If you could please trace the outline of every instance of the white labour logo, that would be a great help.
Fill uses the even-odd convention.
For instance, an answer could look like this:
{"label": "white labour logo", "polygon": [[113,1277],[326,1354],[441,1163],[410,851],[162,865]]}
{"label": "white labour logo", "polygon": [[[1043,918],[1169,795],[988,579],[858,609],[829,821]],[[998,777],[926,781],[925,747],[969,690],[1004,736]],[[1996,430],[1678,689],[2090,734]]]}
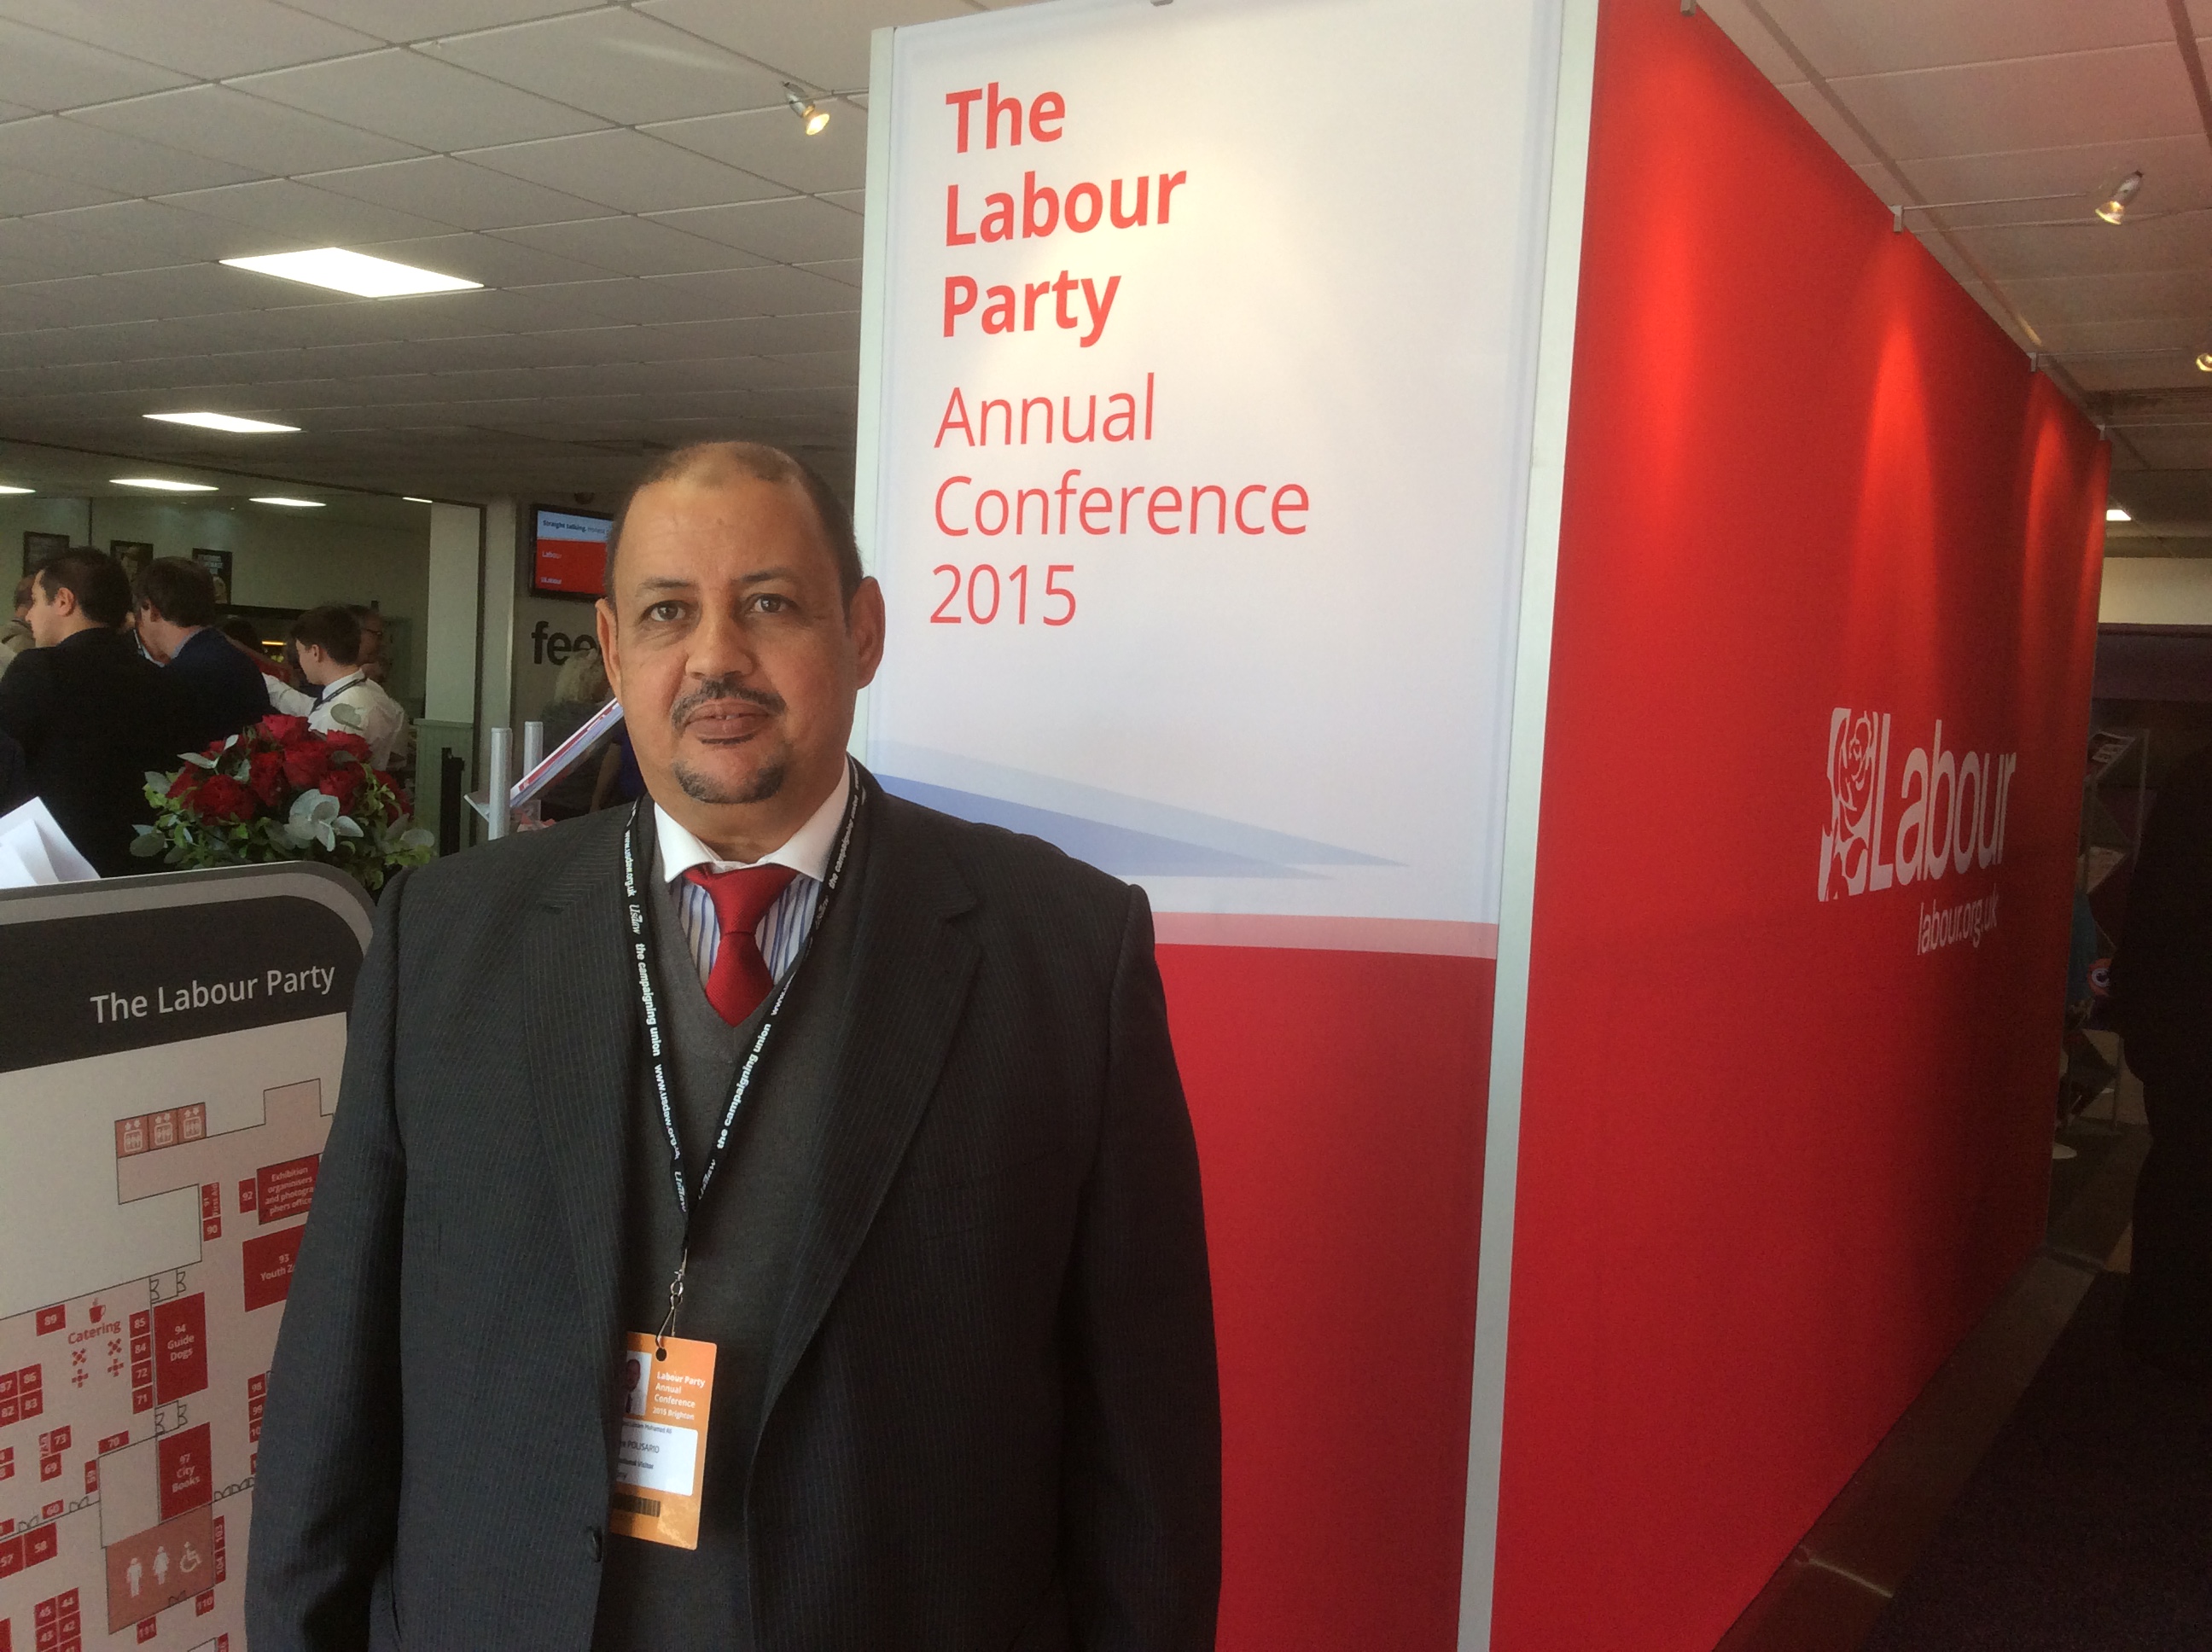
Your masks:
{"label": "white labour logo", "polygon": [[2018,756],[1947,749],[1940,718],[1928,745],[1914,747],[1903,762],[1893,805],[1889,789],[1893,722],[1891,715],[1838,707],[1832,711],[1827,744],[1829,819],[1821,838],[1817,898],[1824,901],[1999,865],[2003,858],[2010,785]]}

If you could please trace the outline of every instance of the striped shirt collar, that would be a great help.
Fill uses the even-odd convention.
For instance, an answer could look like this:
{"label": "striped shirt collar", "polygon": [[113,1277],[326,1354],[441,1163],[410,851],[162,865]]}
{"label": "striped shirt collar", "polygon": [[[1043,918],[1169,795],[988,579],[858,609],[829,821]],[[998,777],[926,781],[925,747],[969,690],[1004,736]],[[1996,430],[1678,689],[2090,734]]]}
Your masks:
{"label": "striped shirt collar", "polygon": [[696,866],[720,872],[750,865],[781,865],[818,883],[824,878],[850,794],[851,765],[842,765],[837,785],[800,829],[782,846],[753,864],[722,859],[665,810],[656,807],[653,813],[660,876],[672,884]]}

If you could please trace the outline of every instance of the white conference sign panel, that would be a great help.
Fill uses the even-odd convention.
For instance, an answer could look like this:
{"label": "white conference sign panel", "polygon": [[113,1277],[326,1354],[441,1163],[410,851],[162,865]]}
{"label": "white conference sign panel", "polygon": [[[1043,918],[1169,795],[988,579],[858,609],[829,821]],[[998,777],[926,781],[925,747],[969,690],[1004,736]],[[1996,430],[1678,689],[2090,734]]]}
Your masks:
{"label": "white conference sign panel", "polygon": [[244,1650],[242,1596],[267,1370],[338,1090],[352,992],[373,915],[355,884],[323,867],[275,866],[133,878],[0,893],[0,1644],[71,1652],[82,1646],[157,1644]]}
{"label": "white conference sign panel", "polygon": [[1068,0],[895,31],[875,90],[859,525],[890,609],[888,658],[868,708],[864,751],[895,793],[1036,834],[1148,889],[1166,938],[1489,955],[1494,942],[1557,44],[1554,8],[1502,0]]}

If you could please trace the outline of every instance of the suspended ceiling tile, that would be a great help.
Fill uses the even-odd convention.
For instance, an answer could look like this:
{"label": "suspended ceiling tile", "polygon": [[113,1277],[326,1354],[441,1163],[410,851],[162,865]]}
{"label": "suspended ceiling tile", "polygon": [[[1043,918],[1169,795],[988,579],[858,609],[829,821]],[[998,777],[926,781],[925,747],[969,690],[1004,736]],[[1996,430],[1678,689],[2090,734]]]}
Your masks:
{"label": "suspended ceiling tile", "polygon": [[449,156],[441,155],[350,170],[315,174],[308,180],[316,187],[420,216],[415,222],[434,221],[457,228],[483,231],[533,223],[596,216],[602,209],[578,197]]}
{"label": "suspended ceiling tile", "polygon": [[605,272],[595,266],[533,247],[483,234],[456,233],[441,235],[370,244],[359,249],[371,254],[495,287],[520,286],[603,277]]}
{"label": "suspended ceiling tile", "polygon": [[[2148,429],[2138,427],[2116,426],[2113,432],[2116,438],[2122,437],[2141,457],[2146,465],[2157,470],[2183,469],[2203,470],[2212,465],[2212,429]],[[2201,502],[2187,513],[2201,520],[2203,509]]]}
{"label": "suspended ceiling tile", "polygon": [[747,318],[657,325],[643,330],[651,337],[639,359],[672,359],[687,355],[769,355],[826,349],[857,349],[860,337],[860,317],[857,308],[847,313]]}
{"label": "suspended ceiling tile", "polygon": [[183,85],[188,76],[0,17],[0,99],[43,112],[51,112]]}
{"label": "suspended ceiling tile", "polygon": [[2006,286],[2032,317],[2045,316],[2054,321],[2088,322],[2124,315],[2134,317],[2202,318],[2212,310],[2212,271],[2132,271],[2118,275],[2014,279]]}
{"label": "suspended ceiling tile", "polygon": [[2203,135],[2202,122],[2179,54],[2170,41],[2163,44],[1836,80],[1834,89],[1895,159],[1968,155],[2027,148],[2063,148],[2150,136]]}
{"label": "suspended ceiling tile", "polygon": [[0,15],[193,78],[218,79],[374,48],[380,40],[271,0],[0,0]]}
{"label": "suspended ceiling tile", "polygon": [[637,9],[776,68],[816,90],[865,88],[868,80],[870,34],[876,27],[903,26],[970,12],[963,0],[750,0],[738,7],[722,0],[645,0]]}
{"label": "suspended ceiling tile", "polygon": [[223,256],[247,256],[331,245],[345,246],[444,232],[449,224],[295,180],[278,179],[164,196],[161,203],[240,226],[234,249]]}
{"label": "suspended ceiling tile", "polygon": [[2063,356],[2069,352],[2143,349],[2166,351],[2185,362],[2200,350],[2212,347],[2212,315],[2098,320],[2054,324],[2044,330],[2050,349]]}
{"label": "suspended ceiling tile", "polygon": [[158,201],[140,199],[88,207],[44,215],[27,222],[72,239],[82,249],[83,266],[66,273],[88,274],[166,267],[181,263],[214,260],[236,253],[239,228],[217,218]]}
{"label": "suspended ceiling tile", "polygon": [[825,191],[819,194],[819,198],[858,214],[865,213],[865,188],[857,188],[848,191]]}
{"label": "suspended ceiling tile", "polygon": [[863,260],[858,258],[850,258],[812,261],[796,261],[796,266],[854,288],[856,292],[863,286]]}
{"label": "suspended ceiling tile", "polygon": [[37,173],[72,179],[122,197],[151,196],[243,181],[256,176],[256,171],[55,115],[0,125],[0,168],[21,167]]}
{"label": "suspended ceiling tile", "polygon": [[2063,359],[2067,370],[2084,391],[2090,392],[2153,389],[2172,384],[2179,368],[2188,364],[2175,354],[2162,355],[2079,356]]}
{"label": "suspended ceiling tile", "polygon": [[289,174],[370,164],[420,154],[412,145],[331,121],[225,87],[204,84],[74,112],[72,119],[226,161],[259,174],[278,170]]}
{"label": "suspended ceiling tile", "polygon": [[0,168],[0,219],[115,201],[125,197],[117,192],[79,181],[50,177],[15,167]]}
{"label": "suspended ceiling tile", "polygon": [[861,251],[863,220],[857,215],[810,197],[801,196],[759,203],[714,206],[658,215],[659,222],[772,259],[790,263],[857,258]]}
{"label": "suspended ceiling tile", "polygon": [[143,321],[107,327],[17,329],[5,319],[5,291],[0,291],[0,349],[12,365],[64,367],[76,362],[128,359],[134,355],[155,355],[171,353],[160,349],[155,331],[170,324]]}
{"label": "suspended ceiling tile", "polygon": [[[2163,211],[2212,205],[2212,146],[2202,132],[2072,147],[1911,160],[1899,164],[1906,175],[1931,202],[1988,200],[2039,194],[2068,194],[2077,198],[2026,203],[2013,216],[2057,216],[2077,212],[2087,221],[2091,208],[2132,170],[2145,174],[2136,207],[2145,219]],[[2131,233],[2133,222],[2114,233]]]}
{"label": "suspended ceiling tile", "polygon": [[[2212,212],[2135,222],[2118,229],[2087,217],[2052,225],[1954,230],[1984,268],[1997,279],[2087,275],[2122,275],[2132,271],[2212,271]],[[2212,272],[2206,280],[2207,303],[2212,303]]]}
{"label": "suspended ceiling tile", "polygon": [[1825,141],[1850,165],[1857,167],[1874,162],[1878,159],[1837,111],[1826,95],[1808,83],[1800,83],[1778,88],[1783,94]]}
{"label": "suspended ceiling tile", "polygon": [[2005,0],[1998,5],[1928,3],[1923,0],[1764,0],[1769,14],[1815,67],[1832,78],[2087,52],[2113,47],[2172,43],[2173,33],[2164,0]]}
{"label": "suspended ceiling tile", "polygon": [[659,275],[737,267],[760,261],[755,255],[683,231],[662,221],[630,216],[613,216],[573,222],[521,226],[497,232],[499,238],[573,258],[605,270],[635,276]]}
{"label": "suspended ceiling tile", "polygon": [[641,213],[772,197],[785,192],[778,185],[635,131],[617,130],[470,151],[465,158],[482,166],[577,196],[617,212]]}
{"label": "suspended ceiling tile", "polygon": [[446,150],[589,131],[605,124],[599,118],[410,50],[396,49],[238,79],[240,89],[427,149]]}
{"label": "suspended ceiling tile", "polygon": [[845,312],[855,305],[856,295],[848,288],[807,271],[786,266],[770,265],[757,268],[657,278],[646,283],[667,294],[681,294],[696,312],[669,319],[709,319],[756,316],[802,315]]}
{"label": "suspended ceiling tile", "polygon": [[586,9],[604,0],[284,0],[295,9],[335,21],[394,43],[411,42]]}
{"label": "suspended ceiling tile", "polygon": [[857,386],[860,371],[860,358],[858,351],[830,350],[788,354],[757,361],[753,375],[761,384],[791,388]]}
{"label": "suspended ceiling tile", "polygon": [[846,101],[832,104],[830,125],[820,133],[809,138],[800,120],[786,106],[664,123],[647,128],[652,135],[784,185],[791,191],[807,194],[863,187],[866,171],[866,111]]}
{"label": "suspended ceiling tile", "polygon": [[631,125],[783,103],[785,94],[776,76],[698,37],[620,8],[599,9],[436,41],[422,51],[513,86],[544,95],[622,125]]}

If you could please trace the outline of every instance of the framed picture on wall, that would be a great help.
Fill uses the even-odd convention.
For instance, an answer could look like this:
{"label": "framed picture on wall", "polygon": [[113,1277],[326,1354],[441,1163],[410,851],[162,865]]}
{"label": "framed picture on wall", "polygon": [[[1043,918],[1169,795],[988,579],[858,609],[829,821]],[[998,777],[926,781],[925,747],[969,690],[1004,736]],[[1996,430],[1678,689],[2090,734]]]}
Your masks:
{"label": "framed picture on wall", "polygon": [[193,559],[209,572],[216,583],[216,599],[219,606],[228,607],[232,604],[234,589],[233,578],[234,552],[196,548],[192,552]]}
{"label": "framed picture on wall", "polygon": [[23,536],[22,575],[34,572],[51,558],[69,549],[71,538],[65,533],[26,530]]}
{"label": "framed picture on wall", "polygon": [[111,539],[110,551],[122,565],[135,591],[139,577],[155,556],[155,547],[151,543]]}

